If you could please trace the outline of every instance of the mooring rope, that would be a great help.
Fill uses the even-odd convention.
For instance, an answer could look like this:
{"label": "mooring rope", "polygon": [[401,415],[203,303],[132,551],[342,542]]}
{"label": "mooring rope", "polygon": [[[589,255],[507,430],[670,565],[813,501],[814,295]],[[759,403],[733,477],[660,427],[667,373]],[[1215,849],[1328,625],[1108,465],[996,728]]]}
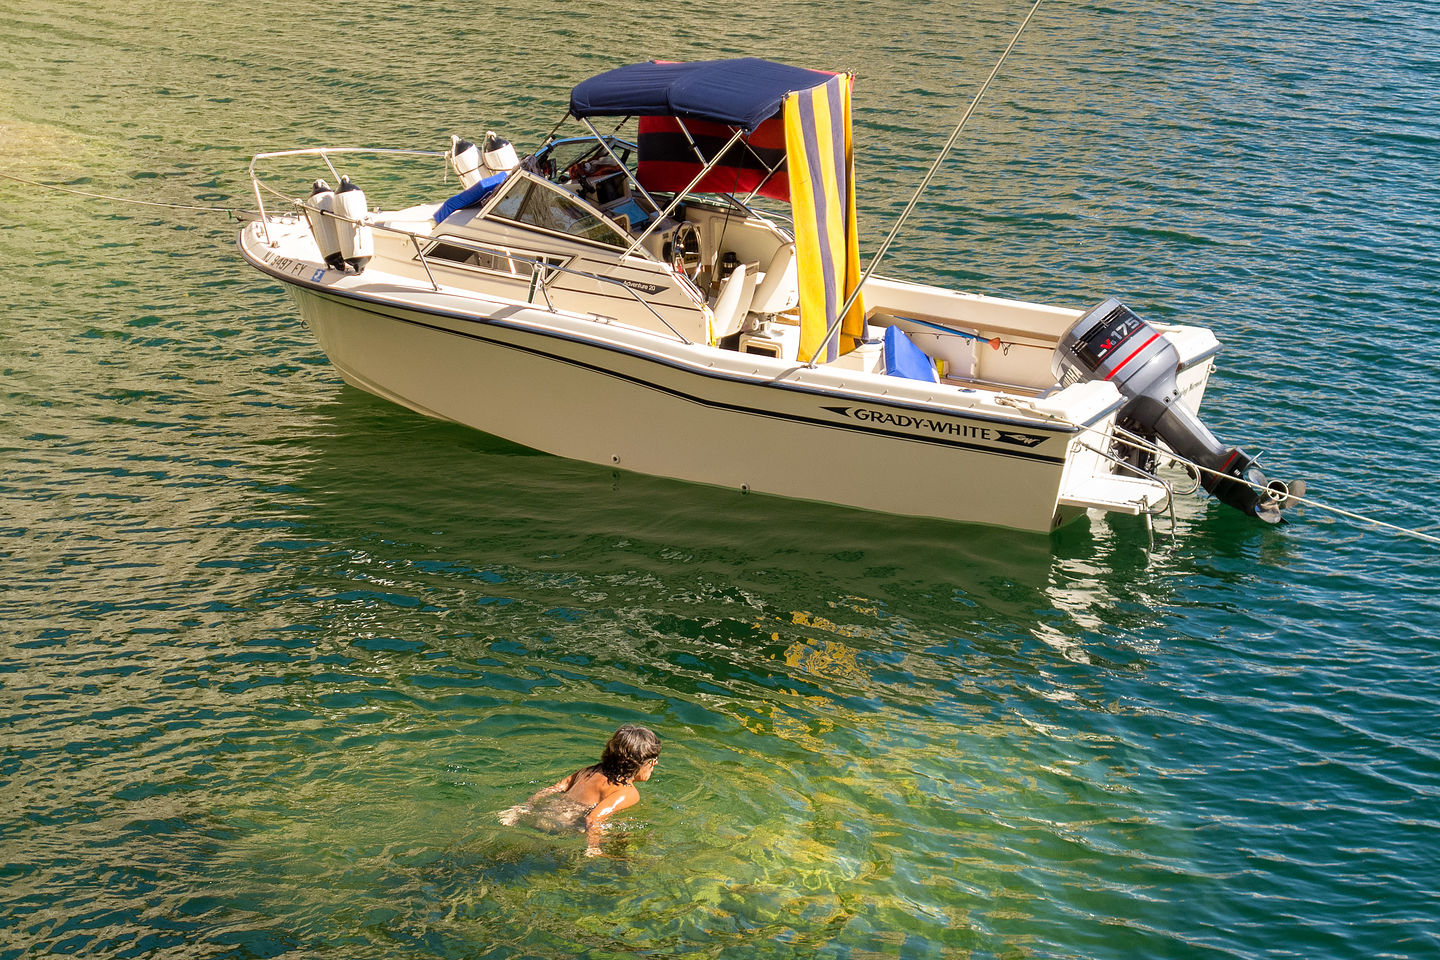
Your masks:
{"label": "mooring rope", "polygon": [[0,172],[0,178],[31,186],[84,197],[122,203],[154,207],[205,212],[218,212],[233,217],[233,207],[220,207],[169,203],[114,196],[84,191],[53,184],[49,184]]}
{"label": "mooring rope", "polygon": [[[1440,537],[1417,529],[1404,527],[1306,497],[1287,493],[1285,497],[1276,497],[1271,489],[1246,479],[1209,468],[1189,460],[1169,450],[1147,441],[1125,430],[1123,442],[1181,465],[1194,473],[1197,478],[1203,473],[1225,478],[1245,485],[1265,497],[1289,503],[1302,504],[1428,542],[1440,544]],[[1107,436],[1106,432],[1096,427],[1077,424],[1064,417],[1036,408],[1030,401],[1020,398],[1001,396],[996,401],[1019,409],[1024,408],[1035,414],[1084,432]]]}

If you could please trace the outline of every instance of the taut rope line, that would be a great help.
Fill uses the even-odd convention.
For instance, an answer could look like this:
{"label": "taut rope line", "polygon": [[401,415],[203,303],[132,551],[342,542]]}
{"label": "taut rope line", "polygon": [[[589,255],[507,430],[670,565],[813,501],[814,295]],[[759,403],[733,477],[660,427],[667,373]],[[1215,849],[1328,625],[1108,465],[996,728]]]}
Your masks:
{"label": "taut rope line", "polygon": [[233,217],[233,208],[169,203],[128,198],[99,194],[32,180],[0,172],[1,178],[27,185],[88,198],[106,200],[114,202],[165,208],[206,212],[219,212]]}
{"label": "taut rope line", "polygon": [[[1248,480],[1208,468],[1179,456],[1173,452],[1125,431],[1125,436],[1118,439],[1122,442],[1177,463],[1194,472],[1197,478],[1203,473],[1225,478],[1233,482],[1241,483],[1263,495],[1272,495],[1270,489]],[[1289,494],[1288,500],[1296,504],[1304,504],[1354,520],[1390,530],[1403,535],[1439,545],[1440,537],[1415,529],[1404,527],[1298,495]],[[1007,398],[1009,406],[1023,407],[1054,422],[1061,423],[1081,431],[1102,436],[1112,436],[1097,428],[1074,423],[1065,418],[1037,409],[1027,401],[1016,398]]]}
{"label": "taut rope line", "polygon": [[[1040,6],[1042,0],[1035,1],[971,101],[943,147],[929,168],[855,286],[831,322],[821,343],[828,344],[841,325],[844,318],[860,295],[863,288],[874,272],[932,180],[979,103]],[[816,360],[812,356],[808,366],[813,369]]]}

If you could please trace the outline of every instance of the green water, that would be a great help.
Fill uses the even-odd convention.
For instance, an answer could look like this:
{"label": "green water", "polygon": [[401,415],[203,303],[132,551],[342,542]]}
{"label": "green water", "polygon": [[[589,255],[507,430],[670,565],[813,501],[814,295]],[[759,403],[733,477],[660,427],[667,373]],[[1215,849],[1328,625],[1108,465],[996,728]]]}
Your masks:
{"label": "green water", "polygon": [[[1440,954],[1437,548],[1309,509],[1278,530],[1198,499],[1181,504],[1174,543],[1126,520],[1088,520],[1052,538],[902,519],[678,484],[548,458],[398,409],[341,384],[278,287],[242,265],[224,215],[89,200],[0,181],[0,959],[181,957],[1433,957]],[[1262,450],[1271,473],[1308,478],[1318,499],[1433,533],[1437,519],[1435,396],[1440,126],[1433,107],[1440,15],[1420,3],[1044,5],[905,234],[889,273],[1076,307],[1116,293],[1147,317],[1209,324],[1226,344],[1205,411],[1217,435]],[[107,195],[208,207],[250,207],[246,166],[254,152],[317,144],[444,148],[450,135],[496,130],[529,149],[558,121],[571,83],[624,61],[754,55],[858,72],[855,115],[863,244],[873,250],[1022,16],[1022,5],[917,3],[697,5],[88,3],[0,2],[0,173]],[[622,722],[649,724],[665,741],[662,765],[593,860],[581,840],[501,827],[493,813],[591,760]],[[408,202],[404,184],[375,174],[372,200]]]}

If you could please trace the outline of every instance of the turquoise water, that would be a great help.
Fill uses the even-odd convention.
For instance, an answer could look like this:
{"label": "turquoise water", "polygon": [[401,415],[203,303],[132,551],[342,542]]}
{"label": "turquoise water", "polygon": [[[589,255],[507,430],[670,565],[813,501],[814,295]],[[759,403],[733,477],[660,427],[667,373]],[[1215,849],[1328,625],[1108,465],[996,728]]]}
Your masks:
{"label": "turquoise water", "polygon": [[[1183,504],[1174,543],[1123,520],[1083,522],[1052,538],[894,518],[661,481],[558,460],[411,414],[341,385],[277,286],[240,264],[225,216],[83,200],[0,180],[0,617],[0,957],[733,957],[1422,958],[1440,955],[1440,658],[1437,547],[1311,510],[1273,530],[1203,500]],[[1117,293],[1148,318],[1207,323],[1226,345],[1207,399],[1207,421],[1222,438],[1263,450],[1272,473],[1308,478],[1317,499],[1434,533],[1440,241],[1440,125],[1435,110],[1440,14],[1422,2],[1306,4],[1046,4],[906,232],[889,273],[1077,307]],[[854,71],[863,241],[873,250],[1022,15],[1023,5],[775,2],[707,12],[692,4],[411,4],[69,3],[0,1],[0,172],[133,199],[247,207],[249,155],[308,143],[431,147],[493,127],[527,148],[549,131],[574,80],[630,60],[751,54]],[[500,827],[493,814],[592,758],[620,722],[652,725],[665,741],[662,765],[596,860],[574,839]]]}

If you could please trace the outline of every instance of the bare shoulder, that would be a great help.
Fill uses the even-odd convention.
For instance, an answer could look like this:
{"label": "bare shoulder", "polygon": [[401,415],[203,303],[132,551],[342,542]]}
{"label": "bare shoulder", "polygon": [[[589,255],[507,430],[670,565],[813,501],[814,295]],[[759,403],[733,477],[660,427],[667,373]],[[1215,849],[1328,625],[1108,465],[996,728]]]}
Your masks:
{"label": "bare shoulder", "polygon": [[638,790],[631,784],[626,784],[608,792],[602,797],[593,810],[591,816],[592,820],[599,820],[605,818],[618,811],[634,805],[639,801]]}

